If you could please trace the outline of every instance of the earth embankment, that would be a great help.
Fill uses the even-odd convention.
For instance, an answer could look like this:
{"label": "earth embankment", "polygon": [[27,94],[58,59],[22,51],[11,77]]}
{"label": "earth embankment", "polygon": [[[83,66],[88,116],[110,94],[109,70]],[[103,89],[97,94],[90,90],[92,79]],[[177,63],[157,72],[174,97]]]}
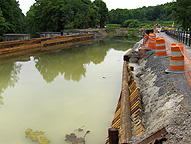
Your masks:
{"label": "earth embankment", "polygon": [[134,66],[134,75],[138,85],[141,89],[142,103],[142,116],[143,124],[145,128],[145,131],[143,135],[139,137],[133,137],[132,142],[133,144],[138,142],[150,135],[152,133],[163,127],[165,127],[168,132],[167,139],[166,143],[175,144],[179,143],[183,144],[187,144],[191,143],[191,106],[190,108],[191,102],[191,88],[190,88],[184,73],[180,74],[168,73],[165,72],[166,69],[169,69],[170,61],[169,57],[156,57],[155,51],[146,51],[145,56],[136,63],[130,63],[130,66]]}

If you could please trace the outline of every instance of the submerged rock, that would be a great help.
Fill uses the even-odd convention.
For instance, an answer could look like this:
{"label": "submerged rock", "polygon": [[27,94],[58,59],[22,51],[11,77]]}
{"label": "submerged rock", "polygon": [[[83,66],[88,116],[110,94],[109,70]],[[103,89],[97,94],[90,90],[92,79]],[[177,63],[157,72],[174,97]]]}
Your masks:
{"label": "submerged rock", "polygon": [[[85,139],[86,135],[91,131],[88,130],[85,134],[83,138],[81,137],[78,138],[76,135],[77,134],[71,133],[70,135],[66,135],[65,138],[66,138],[65,141],[70,142],[73,144],[77,144],[81,143],[85,144]],[[84,130],[81,128],[78,129],[79,133],[80,132]]]}
{"label": "submerged rock", "polygon": [[70,142],[73,144],[81,143],[85,143],[85,139],[81,137],[80,138],[76,138],[78,137],[73,133],[69,134],[71,135],[66,135],[65,138],[66,138],[65,141]]}
{"label": "submerged rock", "polygon": [[78,129],[79,133],[80,132],[84,130],[81,128]]}

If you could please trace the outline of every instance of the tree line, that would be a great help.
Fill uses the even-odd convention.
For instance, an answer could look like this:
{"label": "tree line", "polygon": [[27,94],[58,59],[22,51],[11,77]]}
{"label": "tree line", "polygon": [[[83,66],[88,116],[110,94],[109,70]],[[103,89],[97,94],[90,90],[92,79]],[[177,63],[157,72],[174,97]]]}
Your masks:
{"label": "tree line", "polygon": [[177,21],[181,25],[184,30],[190,27],[191,29],[191,23],[190,25],[191,18],[190,14],[191,10],[191,0],[176,0],[178,1],[155,6],[144,7],[135,9],[113,9],[109,11],[107,7],[106,3],[101,0],[94,0],[93,2],[90,0],[35,0],[35,3],[31,6],[29,11],[26,14],[26,16],[22,13],[17,0],[0,0],[0,40],[2,40],[2,35],[5,33],[30,33],[32,37],[38,37],[40,32],[57,31],[62,31],[65,29],[70,29],[104,27],[106,23],[113,24],[119,24],[124,27],[136,27],[141,25],[145,25],[146,22],[151,23],[155,21],[170,21],[168,20]]}
{"label": "tree line", "polygon": [[92,3],[91,0],[35,0],[35,3],[31,6],[29,11],[24,15],[19,7],[19,3],[15,0],[0,0],[0,40],[2,40],[2,35],[5,33],[30,33],[32,37],[38,37],[39,32],[58,31],[62,31],[65,29],[71,29],[86,28],[95,27],[100,26],[98,27],[103,27],[108,19],[108,9],[105,3],[101,0],[94,0]]}
{"label": "tree line", "polygon": [[114,24],[120,24],[124,27],[136,27],[140,26],[140,22],[141,23],[144,25],[145,22],[152,22],[160,20],[161,21],[167,21],[172,20],[174,19],[171,7],[174,3],[171,2],[171,3],[162,4],[162,5],[153,6],[145,7],[134,9],[113,9],[110,11],[109,12],[109,19],[110,17],[109,23]]}
{"label": "tree line", "polygon": [[103,27],[106,20],[107,20],[108,14],[108,10],[105,3],[101,0],[96,0],[92,3],[91,0],[36,0],[36,1],[31,7],[26,16],[26,22],[27,32],[34,34],[37,32],[54,31],[61,31],[65,29],[84,28],[96,27],[96,26],[100,25],[100,27]]}

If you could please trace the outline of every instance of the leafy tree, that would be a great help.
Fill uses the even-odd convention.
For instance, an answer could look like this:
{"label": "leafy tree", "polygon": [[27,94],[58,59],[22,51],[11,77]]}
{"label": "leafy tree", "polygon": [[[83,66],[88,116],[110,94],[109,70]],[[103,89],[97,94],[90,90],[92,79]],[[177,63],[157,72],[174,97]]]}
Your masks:
{"label": "leafy tree", "polygon": [[36,15],[35,12],[36,14],[35,5],[33,5],[29,8],[31,9],[27,12],[25,19],[25,25],[27,33],[30,33],[31,35],[31,37],[36,37],[36,33],[40,31],[38,26],[39,22],[38,23]]}
{"label": "leafy tree", "polygon": [[190,16],[191,10],[191,1],[189,0],[177,0],[176,4],[175,2],[174,5],[172,7],[173,13],[174,11],[175,18],[180,24],[181,22],[181,24],[183,28],[183,30],[186,30],[191,27],[191,22],[190,24],[191,18],[191,14]]}
{"label": "leafy tree", "polygon": [[98,12],[100,16],[100,22],[99,20],[100,24],[100,27],[104,27],[105,23],[108,19],[108,9],[106,5],[106,3],[101,0],[96,0],[93,2],[98,8]]}
{"label": "leafy tree", "polygon": [[2,13],[3,16],[5,20],[9,26],[9,29],[6,29],[5,33],[22,33],[24,29],[23,30],[24,19],[24,15],[19,7],[19,5],[18,1],[14,0],[0,0],[0,6]]}
{"label": "leafy tree", "polygon": [[5,18],[4,18],[0,7],[0,35],[1,33],[0,37],[0,41],[2,41],[2,34],[4,34],[8,29],[8,24],[5,20]]}
{"label": "leafy tree", "polygon": [[136,19],[141,20],[145,17],[145,13],[141,11],[143,11],[143,10],[139,8],[140,9],[135,9],[131,10],[132,14],[133,14],[133,18]]}
{"label": "leafy tree", "polygon": [[123,25],[125,27],[129,27],[134,28],[139,26],[139,21],[138,20],[128,19],[130,20],[126,20]]}
{"label": "leafy tree", "polygon": [[3,34],[8,33],[23,33],[24,31],[24,15],[19,7],[19,5],[17,1],[15,0],[0,0],[0,41],[2,41],[2,38]]}
{"label": "leafy tree", "polygon": [[61,8],[62,10],[62,20],[64,28],[85,28],[92,27],[96,26],[99,20],[99,18],[98,9],[94,6],[90,0],[66,0],[66,4]]}
{"label": "leafy tree", "polygon": [[[129,9],[113,9],[110,11],[109,12],[109,23],[114,24],[120,24],[124,26],[126,26],[130,24],[129,22],[133,19],[136,20],[144,22],[149,21],[156,21],[157,19],[164,20],[171,20],[173,19],[172,14],[172,10],[168,8],[172,5],[173,5],[173,2],[169,3],[168,3],[161,5],[153,6],[145,7],[145,6],[141,8],[133,9],[127,10]],[[129,20],[131,20],[130,21],[126,21]]]}
{"label": "leafy tree", "polygon": [[89,0],[36,0],[36,2],[32,5],[30,9],[27,13],[26,20],[26,24],[28,32],[32,34],[33,37],[35,37],[40,33],[38,32],[57,31],[62,31],[63,29],[84,28],[95,27],[99,22],[99,18],[98,7]]}
{"label": "leafy tree", "polygon": [[112,9],[109,13],[110,23],[121,24],[123,24],[125,21],[126,20],[134,18],[133,17],[133,15],[131,11],[127,9],[121,9],[117,8],[116,10]]}
{"label": "leafy tree", "polygon": [[133,20],[135,21],[132,21],[129,25],[130,28],[134,28],[139,26],[139,21],[137,20]]}

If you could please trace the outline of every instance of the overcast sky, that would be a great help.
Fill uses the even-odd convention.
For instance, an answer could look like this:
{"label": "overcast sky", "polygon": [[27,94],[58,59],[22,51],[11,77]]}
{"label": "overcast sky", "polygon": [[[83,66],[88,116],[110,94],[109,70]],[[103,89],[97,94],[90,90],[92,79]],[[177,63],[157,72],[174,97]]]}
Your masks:
{"label": "overcast sky", "polygon": [[[172,2],[174,0],[103,0],[106,4],[109,10],[119,8],[123,8],[132,9],[141,7],[146,6],[156,6],[158,4],[163,4],[168,2]],[[20,8],[21,8],[23,13],[25,14],[29,9],[31,5],[36,1],[34,0],[19,0]],[[90,0],[93,1],[95,0]]]}

